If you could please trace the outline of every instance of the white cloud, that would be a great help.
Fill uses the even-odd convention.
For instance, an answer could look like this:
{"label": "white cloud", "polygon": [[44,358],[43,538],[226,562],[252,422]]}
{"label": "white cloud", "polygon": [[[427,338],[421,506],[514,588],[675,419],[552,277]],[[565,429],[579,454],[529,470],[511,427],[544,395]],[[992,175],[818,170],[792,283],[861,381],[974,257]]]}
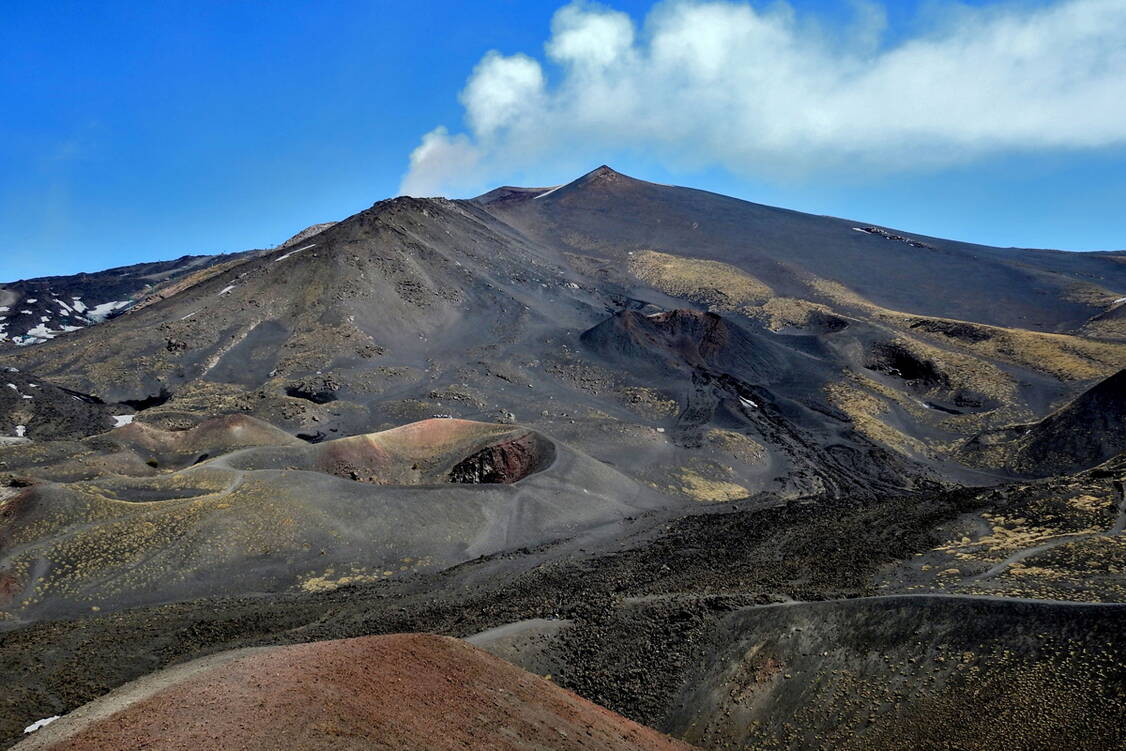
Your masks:
{"label": "white cloud", "polygon": [[575,1],[556,12],[545,58],[559,72],[550,86],[542,64],[529,56],[488,53],[474,70],[461,97],[469,131],[451,136],[442,127],[426,135],[413,154],[403,193],[431,193],[475,187],[496,176],[569,155],[598,161],[601,153],[628,148],[671,164],[718,165],[744,175],[811,174],[843,169],[902,171],[942,167],[998,153],[1051,149],[1088,149],[1126,144],[1126,0],[1073,0],[978,7],[943,4],[924,30],[890,44],[883,41],[887,20],[882,6],[870,0],[855,0],[855,19],[844,34],[833,34],[814,18],[800,17],[788,5],[722,1],[668,0],[653,9],[640,29],[628,15],[600,5]]}
{"label": "white cloud", "polygon": [[444,188],[473,184],[478,178],[478,167],[482,156],[480,151],[465,134],[450,135],[444,126],[440,126],[423,136],[421,144],[410,154],[410,169],[400,187],[400,194],[423,196],[435,194]]}
{"label": "white cloud", "polygon": [[524,55],[504,56],[494,51],[488,53],[476,67],[461,97],[469,124],[478,138],[490,138],[502,128],[519,124],[522,119],[529,116],[535,117],[544,105],[542,100],[545,84],[542,68],[538,62]]}

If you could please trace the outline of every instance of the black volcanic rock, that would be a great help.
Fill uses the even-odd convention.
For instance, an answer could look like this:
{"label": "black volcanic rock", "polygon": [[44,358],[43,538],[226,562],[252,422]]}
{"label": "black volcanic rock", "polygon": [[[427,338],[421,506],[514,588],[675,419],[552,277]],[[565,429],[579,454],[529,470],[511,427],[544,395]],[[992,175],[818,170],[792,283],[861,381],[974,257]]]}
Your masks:
{"label": "black volcanic rock", "polygon": [[758,383],[770,383],[784,379],[789,369],[789,364],[777,345],[762,337],[757,337],[714,313],[680,309],[648,315],[633,311],[624,311],[584,333],[580,339],[588,348],[609,358],[635,362],[648,361],[660,367],[681,370],[704,368],[739,372],[745,379]]}
{"label": "black volcanic rock", "polygon": [[0,367],[0,448],[17,438],[38,441],[75,439],[103,432],[115,426],[114,413],[125,414],[134,412],[128,407],[106,405],[98,398],[60,388],[46,380],[12,368]]}

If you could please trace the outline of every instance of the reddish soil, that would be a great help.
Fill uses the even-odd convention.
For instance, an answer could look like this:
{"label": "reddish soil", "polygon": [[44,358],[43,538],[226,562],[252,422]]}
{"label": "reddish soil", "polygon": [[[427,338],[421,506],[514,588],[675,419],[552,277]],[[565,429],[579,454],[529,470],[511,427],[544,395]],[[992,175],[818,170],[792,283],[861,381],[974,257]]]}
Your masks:
{"label": "reddish soil", "polygon": [[213,657],[142,679],[82,708],[35,733],[16,748],[57,751],[198,750],[288,751],[383,749],[438,751],[447,749],[619,751],[629,749],[687,751],[691,747],[628,720],[461,641],[432,635],[389,635],[240,651],[232,657]]}

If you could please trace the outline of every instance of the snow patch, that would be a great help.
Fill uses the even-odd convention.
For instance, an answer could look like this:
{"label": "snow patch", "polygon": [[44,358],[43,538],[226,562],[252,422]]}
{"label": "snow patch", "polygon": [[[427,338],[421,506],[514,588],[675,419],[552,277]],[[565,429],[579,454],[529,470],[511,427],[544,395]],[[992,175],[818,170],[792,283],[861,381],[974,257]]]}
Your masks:
{"label": "snow patch", "polygon": [[25,395],[21,393],[16,385],[12,383],[8,383],[7,386],[16,392],[17,395],[24,399],[32,399],[33,397],[29,395]]}
{"label": "snow patch", "polygon": [[23,729],[25,734],[34,732],[61,718],[58,714],[47,718],[40,719]]}
{"label": "snow patch", "polygon": [[77,312],[81,313],[87,310],[85,305],[82,301],[80,297],[73,297],[73,307]]}
{"label": "snow patch", "polygon": [[113,418],[115,422],[113,427],[116,428],[131,424],[134,420],[135,414],[127,414],[125,415],[114,415]]}
{"label": "snow patch", "polygon": [[562,188],[566,184],[561,184],[550,189],[536,196],[535,196],[534,200],[537,200],[549,195]]}
{"label": "snow patch", "polygon": [[10,308],[7,306],[0,306],[0,313],[4,313],[9,312]]}
{"label": "snow patch", "polygon": [[[1126,302],[1126,297],[1121,297],[1114,300],[1115,301],[1111,304],[1117,304],[1121,303]],[[0,312],[1,311],[5,309],[0,308]]]}
{"label": "snow patch", "polygon": [[[21,438],[25,437],[26,427],[25,425],[15,425],[15,431],[16,437]],[[24,732],[30,732],[29,730]]]}
{"label": "snow patch", "polygon": [[41,323],[29,330],[26,335],[44,340],[51,339],[59,333],[51,330],[45,324]]}
{"label": "snow patch", "polygon": [[38,302],[38,298],[29,298],[25,300],[26,303],[31,304]]}
{"label": "snow patch", "polygon": [[873,234],[868,230],[863,228],[857,227],[855,227],[851,228],[855,231],[861,232],[867,234]]}
{"label": "snow patch", "polygon": [[130,299],[123,301],[113,301],[100,304],[87,310],[86,317],[92,321],[98,323],[105,321],[110,314],[115,311],[129,306],[132,302]]}
{"label": "snow patch", "polygon": [[315,243],[293,250],[292,250],[274,260],[274,263],[276,263],[286,259],[291,256],[299,252],[315,247],[317,243]]}
{"label": "snow patch", "polygon": [[219,292],[217,296],[222,296],[227,294],[237,287],[235,285],[229,285]]}
{"label": "snow patch", "polygon": [[758,408],[758,405],[753,401],[744,397],[740,397],[741,404],[745,407],[754,408]]}

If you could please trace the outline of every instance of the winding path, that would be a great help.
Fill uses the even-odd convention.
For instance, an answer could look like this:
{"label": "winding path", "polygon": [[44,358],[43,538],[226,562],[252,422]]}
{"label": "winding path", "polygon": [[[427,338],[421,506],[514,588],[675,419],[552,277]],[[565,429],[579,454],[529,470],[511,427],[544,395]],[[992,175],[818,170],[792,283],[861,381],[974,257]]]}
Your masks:
{"label": "winding path", "polygon": [[1126,532],[1126,483],[1115,481],[1114,486],[1121,496],[1117,508],[1117,515],[1114,524],[1105,532],[1092,532],[1063,535],[1035,546],[1017,551],[986,571],[969,578],[965,583],[974,583],[995,577],[1003,573],[1012,565],[1035,555],[1071,542],[1099,536],[1117,536]]}

